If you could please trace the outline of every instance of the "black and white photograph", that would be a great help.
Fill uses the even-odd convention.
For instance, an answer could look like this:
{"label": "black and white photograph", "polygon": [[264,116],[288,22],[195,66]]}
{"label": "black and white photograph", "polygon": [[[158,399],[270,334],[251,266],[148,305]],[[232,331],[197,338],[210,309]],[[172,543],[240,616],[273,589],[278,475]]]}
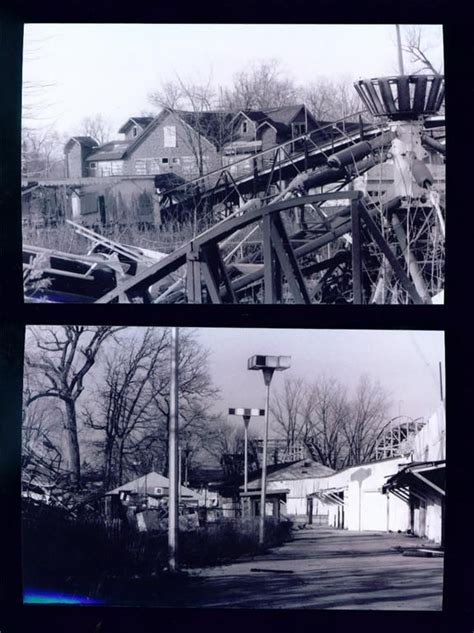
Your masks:
{"label": "black and white photograph", "polygon": [[214,328],[53,325],[31,325],[25,329],[21,472],[23,599],[26,604],[245,609],[296,609],[436,611],[442,610],[445,533],[446,395],[444,335],[443,331],[405,330]]}
{"label": "black and white photograph", "polygon": [[25,24],[23,64],[21,195],[24,300],[28,303],[264,304],[370,304],[421,305],[445,303],[445,130],[443,26],[436,24],[34,24]]}

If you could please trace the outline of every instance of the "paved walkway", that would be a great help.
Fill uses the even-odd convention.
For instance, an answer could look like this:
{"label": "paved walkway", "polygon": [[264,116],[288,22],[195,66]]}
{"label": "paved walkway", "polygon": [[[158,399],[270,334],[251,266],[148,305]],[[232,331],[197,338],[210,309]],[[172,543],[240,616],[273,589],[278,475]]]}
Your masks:
{"label": "paved walkway", "polygon": [[295,532],[295,539],[263,555],[224,566],[194,570],[178,591],[164,598],[169,607],[244,608],[384,609],[399,610],[438,610],[442,608],[443,558],[425,558],[405,557],[392,548],[399,545],[406,547],[421,545],[424,541],[408,535],[346,531],[316,527]]}

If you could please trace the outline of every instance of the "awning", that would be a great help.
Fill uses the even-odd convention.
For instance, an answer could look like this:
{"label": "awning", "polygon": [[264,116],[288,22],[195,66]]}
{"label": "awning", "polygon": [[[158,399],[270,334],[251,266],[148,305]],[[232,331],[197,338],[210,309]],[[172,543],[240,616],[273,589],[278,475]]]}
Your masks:
{"label": "awning", "polygon": [[326,489],[322,489],[308,495],[306,496],[309,498],[317,498],[324,503],[329,504],[344,505],[344,488],[330,488]]}
{"label": "awning", "polygon": [[383,493],[391,493],[409,503],[410,496],[414,496],[426,502],[431,500],[435,497],[441,498],[445,497],[445,474],[446,464],[444,460],[443,461],[414,463],[405,465],[400,471],[390,477],[382,488]]}
{"label": "awning", "polygon": [[[276,489],[274,490],[266,490],[266,497],[268,498],[274,496],[282,496],[287,494],[290,492],[289,489]],[[247,492],[240,492],[240,497],[256,497],[261,495],[261,490],[251,490]]]}

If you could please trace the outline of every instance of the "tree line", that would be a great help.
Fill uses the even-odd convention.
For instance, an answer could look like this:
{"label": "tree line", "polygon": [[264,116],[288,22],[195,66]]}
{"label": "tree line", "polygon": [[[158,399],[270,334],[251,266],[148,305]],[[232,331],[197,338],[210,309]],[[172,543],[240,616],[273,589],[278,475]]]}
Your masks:
{"label": "tree line", "polygon": [[[214,86],[210,78],[205,82],[197,82],[178,76],[172,81],[165,82],[148,95],[153,111],[143,110],[141,116],[155,115],[159,109],[165,107],[173,110],[182,109],[193,112],[196,116],[198,129],[205,137],[207,123],[201,113],[211,110],[218,110],[234,112],[241,110],[263,110],[304,102],[317,120],[332,121],[347,117],[362,108],[352,84],[353,78],[348,75],[337,79],[318,74],[313,81],[303,86],[299,85],[278,59],[265,59],[250,61],[230,79],[229,87]],[[37,122],[45,118],[48,106],[47,95],[52,83],[39,80],[26,79],[23,85],[22,142],[22,174],[26,177],[62,177],[64,173],[63,148],[68,135],[58,133],[53,126],[38,126]],[[427,29],[419,25],[402,25],[402,39],[406,67],[405,72],[442,74],[443,68],[435,63],[432,54],[433,42]],[[100,145],[113,139],[116,133],[105,113],[96,113],[84,117],[78,130],[72,133],[93,137]],[[25,58],[32,60],[40,54],[41,42],[32,42],[25,52]]]}
{"label": "tree line", "polygon": [[[170,332],[168,328],[91,327],[67,326],[30,326],[27,331],[24,371],[22,449],[22,465],[25,478],[31,482],[48,482],[63,489],[78,490],[94,482],[106,491],[153,470],[168,475],[168,457],[170,354]],[[316,461],[335,469],[372,460],[377,442],[387,425],[390,397],[386,390],[364,375],[352,393],[338,379],[322,375],[311,381],[298,378],[286,379],[281,388],[274,391],[270,420],[274,431],[290,446],[303,442]],[[244,453],[243,424],[229,422],[218,411],[219,390],[211,378],[208,353],[192,330],[184,329],[180,338],[179,361],[179,409],[180,445],[186,454],[186,466],[195,473],[211,464],[220,465],[225,476],[242,476]],[[251,426],[249,436],[249,464],[251,471],[261,467],[257,441],[260,434]]]}
{"label": "tree line", "polygon": [[[168,469],[169,381],[170,331],[166,328],[144,328],[65,326],[28,328],[25,358],[23,414],[23,468],[41,480],[45,477],[76,489],[92,478],[106,489],[119,485],[131,477],[141,475],[153,469],[166,474]],[[216,417],[210,408],[218,393],[211,380],[208,365],[208,352],[200,345],[193,331],[184,330],[181,336],[179,358],[180,441],[186,443],[196,454],[205,443]]]}

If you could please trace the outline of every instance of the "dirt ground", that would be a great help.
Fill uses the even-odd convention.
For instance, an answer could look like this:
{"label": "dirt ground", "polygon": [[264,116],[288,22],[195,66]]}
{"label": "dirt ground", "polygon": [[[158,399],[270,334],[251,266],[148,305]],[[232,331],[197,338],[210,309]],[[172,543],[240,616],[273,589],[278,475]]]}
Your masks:
{"label": "dirt ground", "polygon": [[408,535],[371,532],[353,532],[327,528],[315,527],[297,531],[293,540],[262,555],[222,566],[189,571],[189,576],[179,588],[175,587],[173,591],[163,591],[155,606],[223,608],[286,608],[400,610],[442,610],[443,558],[427,558],[405,557],[395,550],[396,546],[411,547],[418,546],[427,542]]}

